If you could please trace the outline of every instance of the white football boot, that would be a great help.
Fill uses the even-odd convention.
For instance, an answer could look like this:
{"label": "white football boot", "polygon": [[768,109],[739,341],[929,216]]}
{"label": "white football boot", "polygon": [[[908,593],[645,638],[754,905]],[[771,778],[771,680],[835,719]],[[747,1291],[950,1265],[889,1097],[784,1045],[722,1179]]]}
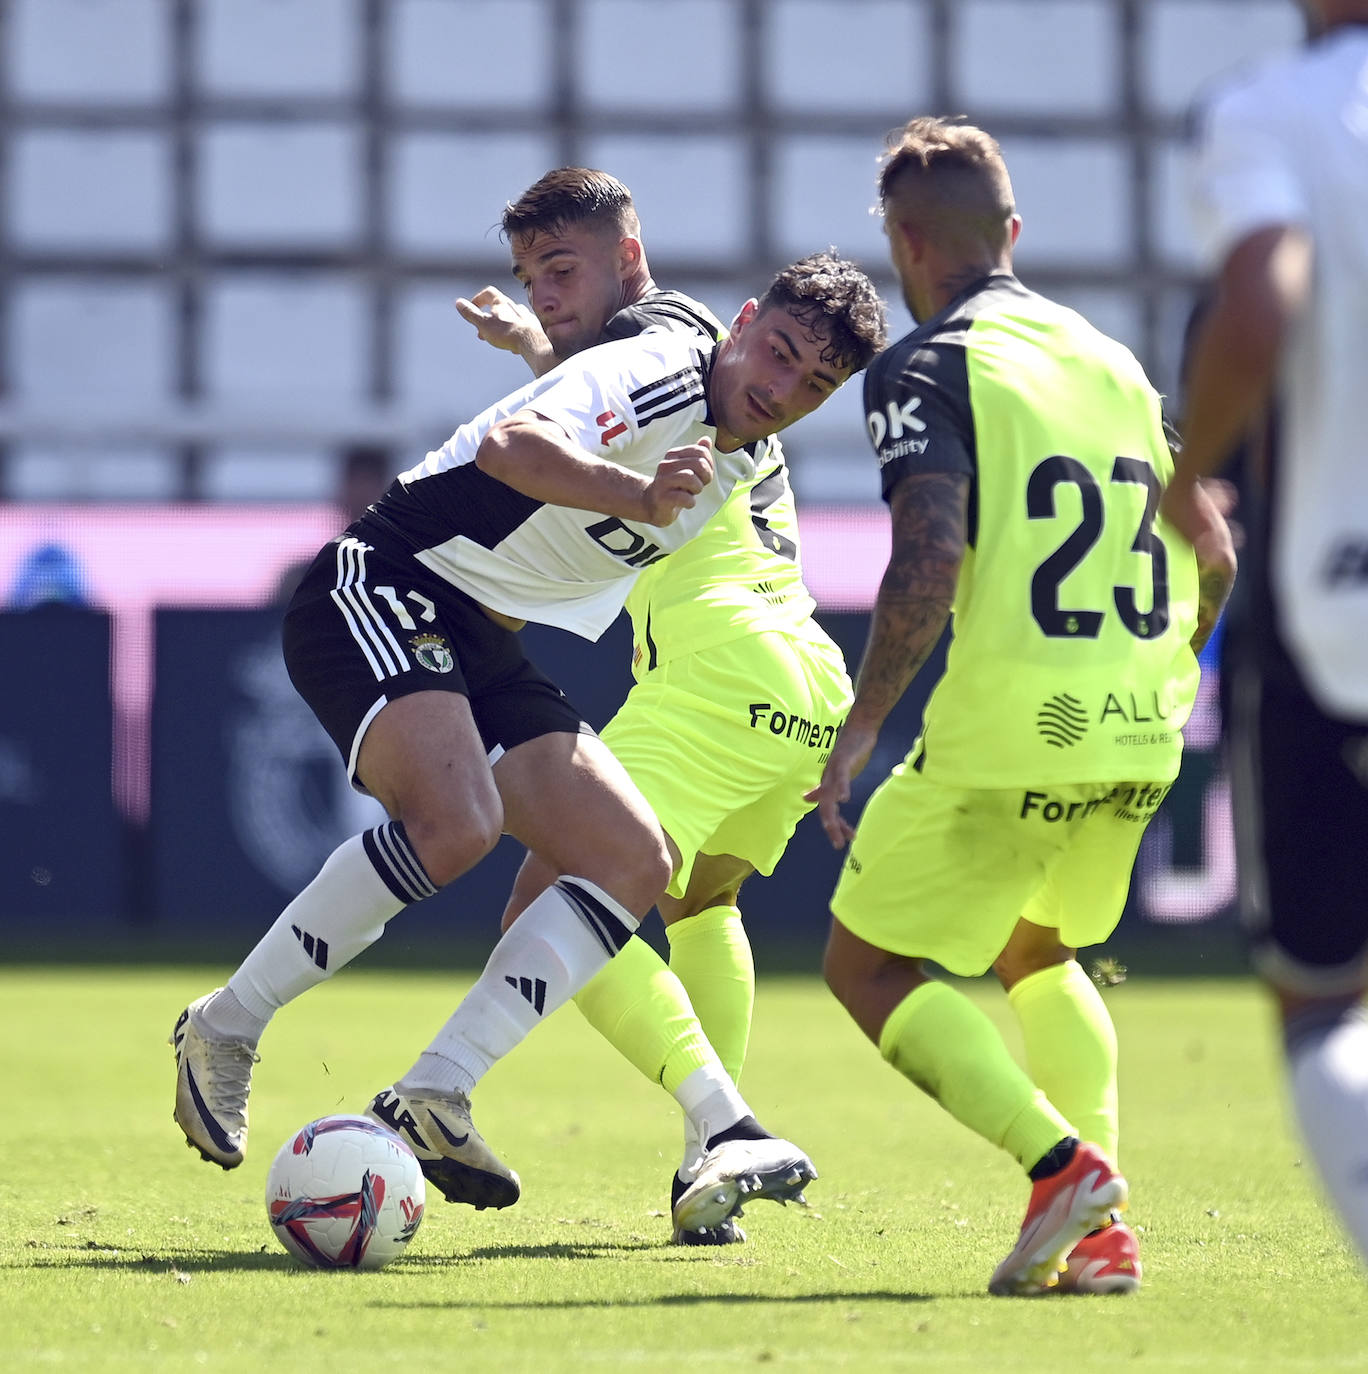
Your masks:
{"label": "white football boot", "polygon": [[819,1176],[808,1156],[791,1142],[772,1137],[757,1139],[736,1139],[724,1141],[706,1151],[692,1168],[692,1181],[673,1204],[672,1217],[676,1233],[717,1230],[723,1222],[740,1216],[742,1205],[754,1200],[794,1201],[806,1206],[803,1188]]}
{"label": "white football boot", "polygon": [[226,1170],[241,1165],[245,1154],[248,1129],[248,1103],[253,1065],[260,1060],[253,1045],[245,1040],[214,1038],[203,1025],[199,1013],[213,995],[213,991],[191,1003],[178,1017],[170,1037],[177,1063],[177,1087],[174,1117],[186,1136],[188,1146],[197,1149],[206,1161],[216,1163]]}
{"label": "white football boot", "polygon": [[519,1201],[520,1178],[492,1152],[472,1123],[469,1097],[462,1093],[444,1094],[402,1091],[394,1086],[377,1093],[364,1114],[393,1130],[416,1154],[426,1178],[451,1202],[467,1203],[479,1210],[505,1208]]}

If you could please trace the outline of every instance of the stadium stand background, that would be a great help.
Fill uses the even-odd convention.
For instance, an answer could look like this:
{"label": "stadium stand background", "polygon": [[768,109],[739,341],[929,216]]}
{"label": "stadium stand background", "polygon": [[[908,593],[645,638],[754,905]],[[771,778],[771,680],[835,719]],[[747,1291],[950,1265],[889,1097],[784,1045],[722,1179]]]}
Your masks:
{"label": "stadium stand background", "polygon": [[[289,566],[336,528],[345,453],[377,445],[405,468],[473,411],[523,379],[521,363],[477,344],[450,301],[509,275],[496,224],[501,206],[550,166],[574,162],[607,167],[634,188],[656,277],[730,312],[789,258],[831,243],[862,261],[896,303],[877,218],[869,213],[881,136],[914,112],[964,113],[1001,137],[1026,223],[1017,263],[1024,280],[1075,306],[1137,351],[1161,389],[1173,392],[1181,335],[1195,285],[1179,168],[1185,116],[1194,94],[1224,71],[1295,40],[1302,22],[1293,0],[0,0],[0,596],[35,578],[34,552],[55,548],[90,602],[114,610],[112,626],[11,642],[8,662],[55,661],[84,634],[91,661],[112,657],[112,726],[98,704],[62,698],[72,672],[8,673],[8,696],[97,717],[78,762],[114,748],[109,885],[115,919],[152,928],[185,897],[207,829],[176,835],[187,873],[155,877],[157,785],[206,771],[191,742],[209,707],[175,718],[167,684],[154,709],[153,640],[180,633],[177,663],[202,660],[233,635],[156,619],[154,609],[269,604]],[[865,442],[857,388],[847,389],[786,443],[807,522],[808,572],[829,612],[859,612],[882,568],[876,479]],[[14,709],[0,729],[0,817],[17,818],[0,882],[0,914],[29,908],[31,933],[78,919],[49,860],[28,853],[26,835],[59,850],[50,815],[67,814],[78,775],[34,745],[49,726]],[[1233,860],[1224,850],[1172,862],[1190,826],[1180,821],[1151,845],[1147,917],[1176,923],[1228,907]],[[1222,812],[1210,713],[1198,723],[1188,821]],[[196,814],[194,795],[177,798],[176,815]]]}

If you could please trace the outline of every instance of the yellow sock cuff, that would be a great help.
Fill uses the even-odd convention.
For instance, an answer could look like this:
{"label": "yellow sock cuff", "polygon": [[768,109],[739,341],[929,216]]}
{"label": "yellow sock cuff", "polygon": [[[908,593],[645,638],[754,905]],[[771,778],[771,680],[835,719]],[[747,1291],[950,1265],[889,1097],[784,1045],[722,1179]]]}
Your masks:
{"label": "yellow sock cuff", "polygon": [[1053,995],[1079,981],[1091,989],[1092,984],[1077,960],[1069,960],[1039,970],[1019,980],[1008,992],[1009,1003],[1018,1010],[1046,997]]}
{"label": "yellow sock cuff", "polygon": [[742,919],[740,909],[734,905],[719,905],[705,910],[693,916],[679,920],[665,926],[666,937],[672,951],[677,945],[687,945],[701,938],[707,939],[718,931],[727,929],[731,925],[741,925]]}
{"label": "yellow sock cuff", "polygon": [[878,1048],[885,1061],[897,1067],[895,1061],[900,1041],[910,1022],[923,1007],[931,1006],[945,996],[954,996],[953,991],[945,984],[932,980],[921,985],[908,994],[892,1011],[885,1022],[880,1034]]}

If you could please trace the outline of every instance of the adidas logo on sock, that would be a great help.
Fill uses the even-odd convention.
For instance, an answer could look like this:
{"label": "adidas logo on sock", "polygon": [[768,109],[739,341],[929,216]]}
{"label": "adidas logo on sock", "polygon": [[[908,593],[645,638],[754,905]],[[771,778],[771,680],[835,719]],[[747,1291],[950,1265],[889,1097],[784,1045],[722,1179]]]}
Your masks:
{"label": "adidas logo on sock", "polygon": [[505,982],[516,989],[524,999],[530,1003],[539,1015],[543,1013],[547,986],[545,980],[522,977],[505,976]]}
{"label": "adidas logo on sock", "polygon": [[328,945],[326,941],[301,930],[298,926],[292,925],[291,928],[295,936],[300,942],[304,951],[315,963],[322,970],[327,971]]}

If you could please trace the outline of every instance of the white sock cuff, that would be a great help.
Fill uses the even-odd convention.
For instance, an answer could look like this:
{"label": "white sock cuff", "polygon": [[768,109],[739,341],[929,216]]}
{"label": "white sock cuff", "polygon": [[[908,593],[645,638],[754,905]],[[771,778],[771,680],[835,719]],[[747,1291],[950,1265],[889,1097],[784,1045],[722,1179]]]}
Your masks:
{"label": "white sock cuff", "polygon": [[563,876],[554,885],[576,913],[597,938],[610,958],[622,949],[640,924],[640,920],[608,893],[588,879],[576,876]]}
{"label": "white sock cuff", "polygon": [[402,903],[408,904],[434,895],[437,890],[408,839],[403,822],[398,820],[385,823],[363,833],[361,838],[367,858],[391,894]]}
{"label": "white sock cuff", "polygon": [[753,1113],[722,1066],[718,1063],[697,1068],[675,1088],[673,1096],[692,1124],[699,1139],[705,1148],[707,1139]]}

